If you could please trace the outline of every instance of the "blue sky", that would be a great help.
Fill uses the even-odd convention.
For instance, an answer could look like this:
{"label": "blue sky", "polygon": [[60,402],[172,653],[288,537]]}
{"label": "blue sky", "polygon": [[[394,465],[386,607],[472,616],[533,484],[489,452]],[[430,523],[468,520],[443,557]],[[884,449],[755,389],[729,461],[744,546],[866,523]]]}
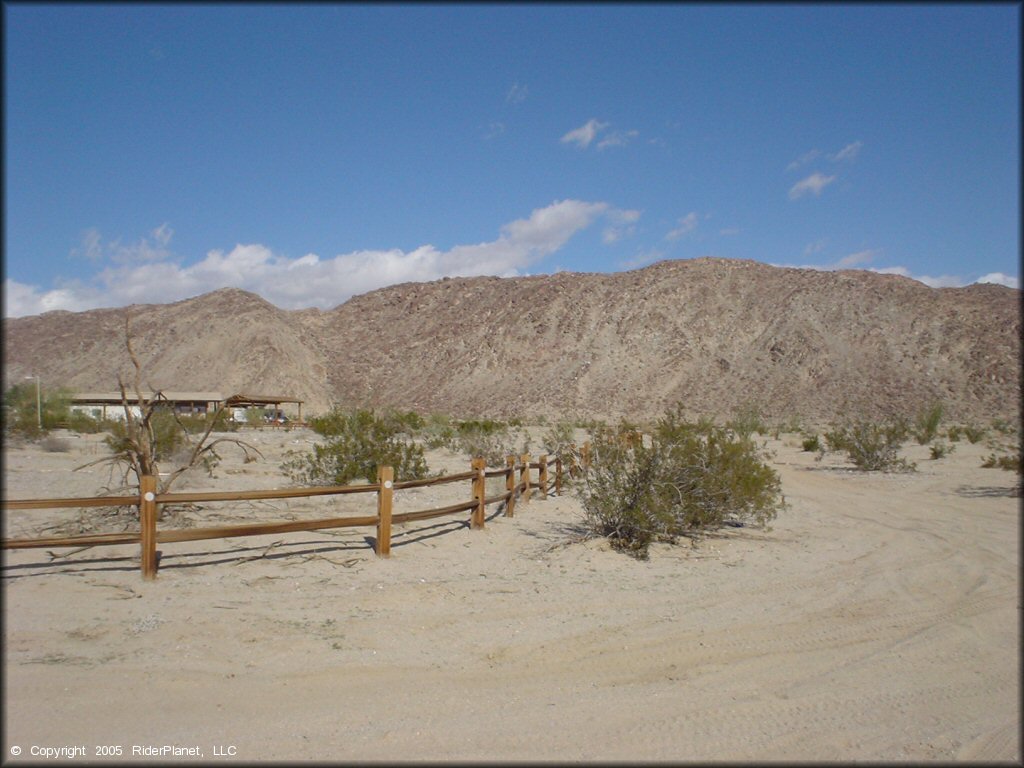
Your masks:
{"label": "blue sky", "polygon": [[174,301],[229,286],[255,291],[282,308],[334,307],[353,295],[394,283],[461,275],[624,271],[667,259],[715,256],[822,269],[857,268],[904,274],[936,287],[995,281],[1017,287],[1020,273],[1020,5],[545,5],[96,5],[7,3],[4,12],[4,316]]}

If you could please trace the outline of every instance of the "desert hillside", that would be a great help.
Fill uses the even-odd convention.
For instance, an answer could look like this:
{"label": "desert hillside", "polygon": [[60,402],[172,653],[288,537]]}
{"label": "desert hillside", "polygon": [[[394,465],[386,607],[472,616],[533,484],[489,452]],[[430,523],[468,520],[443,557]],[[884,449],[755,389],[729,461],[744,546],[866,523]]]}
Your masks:
{"label": "desert hillside", "polygon": [[305,399],[308,414],[332,404],[392,406],[460,415],[649,418],[680,400],[693,415],[727,416],[744,403],[755,404],[769,417],[826,421],[850,414],[883,415],[911,413],[931,398],[942,399],[952,419],[1018,418],[1020,393],[1020,291],[992,284],[936,290],[908,278],[861,271],[829,272],[771,267],[757,262],[707,258],[661,262],[640,270],[611,274],[569,273],[517,278],[462,278],[392,286],[353,298],[332,310],[283,311],[250,293],[230,288],[172,304],[47,314],[5,321],[5,372],[9,383],[29,372],[79,391],[114,389],[118,370],[129,371],[123,332],[126,311],[151,384],[162,389],[285,394]]}

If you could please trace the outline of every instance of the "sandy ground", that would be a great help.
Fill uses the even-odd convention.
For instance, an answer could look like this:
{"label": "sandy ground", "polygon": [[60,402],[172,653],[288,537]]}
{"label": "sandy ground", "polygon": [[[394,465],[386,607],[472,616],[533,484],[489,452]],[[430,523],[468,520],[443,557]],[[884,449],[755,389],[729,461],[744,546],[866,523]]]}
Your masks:
{"label": "sandy ground", "polygon": [[[916,444],[905,449],[919,469],[912,475],[863,474],[800,451],[798,435],[769,441],[789,506],[769,531],[738,529],[682,546],[656,545],[645,563],[610,550],[602,540],[572,541],[581,508],[572,494],[521,504],[510,519],[491,506],[485,530],[469,530],[466,515],[397,527],[390,560],[373,556],[373,528],[164,544],[158,580],[142,582],[136,546],[100,547],[55,560],[44,550],[4,551],[4,762],[31,762],[39,748],[82,747],[91,761],[100,747],[121,747],[124,760],[157,762],[134,747],[196,748],[203,758],[164,756],[163,761],[593,761],[830,760],[1020,762],[1020,509],[1012,473],[979,467],[990,447],[959,442],[953,455],[935,462]],[[95,495],[105,478],[100,471],[69,473],[68,468],[99,455],[96,438],[73,436],[69,453],[8,447],[5,466],[5,497]],[[269,459],[246,465],[228,450],[215,478],[191,477],[179,490],[265,488],[286,484],[278,466],[283,450],[309,447],[311,433],[266,431],[252,435]],[[323,513],[314,501],[208,506],[196,520],[283,519]],[[469,499],[469,482],[396,494],[396,512]],[[8,513],[4,535],[19,536],[77,510]],[[357,514],[374,508],[369,495],[325,502]],[[466,458],[435,451],[431,466],[464,471]]]}

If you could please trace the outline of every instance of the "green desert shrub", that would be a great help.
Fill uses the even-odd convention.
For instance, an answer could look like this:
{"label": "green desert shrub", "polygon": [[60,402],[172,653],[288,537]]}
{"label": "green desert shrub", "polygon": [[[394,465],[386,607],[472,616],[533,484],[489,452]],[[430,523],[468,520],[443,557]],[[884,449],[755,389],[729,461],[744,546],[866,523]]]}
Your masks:
{"label": "green desert shrub", "polygon": [[[153,457],[157,462],[169,460],[181,454],[188,444],[186,433],[180,427],[173,411],[168,407],[159,407],[154,409],[150,423],[153,437],[152,443]],[[114,455],[124,455],[129,448],[128,432],[124,421],[115,419],[109,423],[109,434],[104,440]]]}
{"label": "green desert shrub", "polygon": [[821,444],[818,434],[804,436],[802,440],[802,450],[806,452],[817,452],[821,450]]}
{"label": "green desert shrub", "polygon": [[766,464],[766,456],[752,440],[727,427],[685,422],[678,407],[661,418],[648,440],[629,439],[634,432],[630,425],[595,430],[591,442],[591,462],[584,474],[580,490],[586,526],[595,533],[607,537],[614,548],[645,559],[650,543],[656,540],[672,540],[675,536],[704,532],[728,525],[767,525],[784,505],[778,474]]}
{"label": "green desert shrub", "polygon": [[542,438],[542,444],[543,448],[548,455],[558,455],[567,454],[571,449],[574,444],[574,428],[572,422],[560,421],[550,427],[545,433]]}
{"label": "green desert shrub", "polygon": [[451,418],[447,414],[433,413],[426,418],[420,433],[421,438],[426,447],[433,449],[453,447],[455,439],[455,428]]}
{"label": "green desert shrub", "polygon": [[70,413],[70,391],[63,388],[37,390],[36,383],[27,381],[15,384],[5,391],[3,401],[3,417],[5,434],[24,438],[35,439],[58,427],[67,424]]}
{"label": "green desert shrub", "polygon": [[969,443],[974,444],[978,443],[985,437],[987,430],[983,427],[972,425],[966,425],[963,429],[964,436],[965,436]]}
{"label": "green desert shrub", "polygon": [[937,460],[947,456],[955,450],[955,446],[941,441],[935,441],[930,447],[930,455],[932,460]]}
{"label": "green desert shrub", "polygon": [[214,419],[215,423],[211,430],[217,432],[236,432],[239,427],[230,417],[228,409],[221,409],[208,415],[198,414],[178,414],[178,421],[184,431],[191,435],[204,433],[209,425],[209,419]]}
{"label": "green desert shrub", "polygon": [[824,433],[827,448],[819,452],[829,451],[846,453],[848,457],[860,471],[914,471],[915,465],[898,456],[899,450],[905,438],[906,431],[902,423],[882,424],[865,421],[858,421],[851,424],[844,425]]}
{"label": "green desert shrub", "polygon": [[1013,434],[1017,431],[1018,427],[1005,419],[1001,418],[997,418],[992,421],[991,425],[993,430],[1003,435],[1009,435]]}
{"label": "green desert shrub", "polygon": [[725,425],[739,436],[745,438],[755,433],[763,435],[768,433],[768,428],[765,424],[759,407],[755,404],[747,402],[743,404],[736,409],[732,418]]}
{"label": "green desert shrub", "polygon": [[984,468],[995,468],[1022,473],[1021,453],[1018,451],[1017,455],[1012,454],[996,455],[995,453],[985,456],[981,465]]}
{"label": "green desert shrub", "polygon": [[935,439],[944,412],[943,405],[936,401],[919,410],[915,417],[913,434],[919,445],[924,445]]}
{"label": "green desert shrub", "polygon": [[522,454],[529,449],[529,441],[518,422],[505,422],[488,419],[471,419],[457,422],[452,446],[453,450],[475,457],[483,457],[489,466],[505,466],[506,456]]}
{"label": "green desert shrub", "polygon": [[423,479],[429,472],[422,446],[403,435],[394,421],[364,409],[349,411],[336,408],[325,415],[311,420],[311,425],[316,432],[326,438],[325,442],[314,445],[313,452],[289,451],[281,466],[284,472],[296,483],[317,485],[326,484],[344,485],[360,479],[376,483],[378,466],[393,466],[396,480]]}
{"label": "green desert shrub", "polygon": [[69,430],[79,434],[97,434],[111,429],[111,423],[81,411],[70,411],[67,422]]}

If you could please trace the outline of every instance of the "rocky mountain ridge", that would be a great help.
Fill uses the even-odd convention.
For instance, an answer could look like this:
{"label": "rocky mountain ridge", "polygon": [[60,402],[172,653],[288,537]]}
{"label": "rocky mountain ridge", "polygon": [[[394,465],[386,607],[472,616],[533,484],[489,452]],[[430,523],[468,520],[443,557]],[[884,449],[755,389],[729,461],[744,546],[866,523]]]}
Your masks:
{"label": "rocky mountain ridge", "polygon": [[317,413],[334,403],[500,417],[653,418],[680,400],[690,415],[728,416],[745,403],[757,406],[766,416],[823,422],[857,414],[875,416],[910,414],[932,399],[942,400],[952,419],[1018,418],[1020,402],[1020,291],[992,284],[935,290],[908,278],[862,271],[824,271],[773,267],[750,261],[706,258],[661,262],[639,270],[617,273],[567,273],[515,278],[473,277],[394,285],[351,298],[332,310],[283,310],[246,291],[225,289],[170,304],[43,314],[4,322],[5,385],[30,372],[78,391],[114,390],[118,371],[130,370],[124,342],[124,317],[129,314],[134,343],[154,388],[278,394],[305,399],[304,413]]}

